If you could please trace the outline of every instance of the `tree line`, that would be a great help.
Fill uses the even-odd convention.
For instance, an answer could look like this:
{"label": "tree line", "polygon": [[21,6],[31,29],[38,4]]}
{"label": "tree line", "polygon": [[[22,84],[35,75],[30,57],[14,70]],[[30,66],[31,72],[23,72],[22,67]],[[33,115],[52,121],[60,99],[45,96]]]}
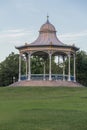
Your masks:
{"label": "tree line", "polygon": [[[19,67],[18,69],[19,63],[19,55],[14,53],[13,51],[7,58],[6,56],[6,59],[2,62],[0,64],[0,84],[1,88],[3,86],[7,86],[15,81],[18,81],[18,75]],[[76,54],[76,77],[77,82],[78,82],[84,85],[85,86],[87,86],[87,55],[85,51],[78,51]],[[41,58],[37,56],[32,56],[31,59],[31,72],[34,74],[42,74],[43,72],[44,59]],[[59,74],[62,73],[62,67],[61,69],[62,64],[60,65],[59,65],[55,63],[55,59],[53,56],[52,61],[52,73],[56,74],[59,73]],[[22,62],[21,60],[22,64],[21,72],[24,76],[25,75],[26,69],[25,60],[23,56],[22,58]],[[46,68],[46,73],[49,73],[49,60],[47,59],[45,60]],[[71,74],[73,74],[73,66],[72,68],[73,62],[73,58],[71,58]],[[66,69],[66,73],[68,73],[68,63],[67,59],[65,63]]]}

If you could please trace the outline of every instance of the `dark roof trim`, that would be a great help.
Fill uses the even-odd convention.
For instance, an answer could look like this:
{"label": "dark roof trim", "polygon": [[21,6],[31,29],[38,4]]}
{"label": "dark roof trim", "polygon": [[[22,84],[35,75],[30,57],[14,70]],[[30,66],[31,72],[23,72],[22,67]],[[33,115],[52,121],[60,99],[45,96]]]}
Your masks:
{"label": "dark roof trim", "polygon": [[15,48],[20,50],[21,49],[31,47],[33,48],[38,47],[38,48],[41,47],[54,47],[54,48],[58,47],[61,48],[59,47],[66,48],[71,48],[76,50],[77,52],[79,49],[79,48],[75,46],[65,45],[34,45],[36,46],[32,45],[27,45],[23,46],[15,47]]}

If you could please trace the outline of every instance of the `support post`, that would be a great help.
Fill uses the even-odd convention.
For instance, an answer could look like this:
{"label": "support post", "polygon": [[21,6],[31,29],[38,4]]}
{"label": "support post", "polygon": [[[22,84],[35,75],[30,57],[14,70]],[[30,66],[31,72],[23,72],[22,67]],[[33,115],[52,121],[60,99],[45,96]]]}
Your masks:
{"label": "support post", "polygon": [[69,52],[68,57],[68,62],[69,60],[68,65],[68,81],[71,81],[71,76],[70,78],[71,73],[70,70],[71,72],[70,65],[70,58],[71,56]]}
{"label": "support post", "polygon": [[19,54],[19,77],[18,81],[21,81],[21,54]]}
{"label": "support post", "polygon": [[43,80],[47,80],[45,78],[45,60],[44,62],[44,76]]}
{"label": "support post", "polygon": [[27,79],[28,69],[28,60],[26,55],[26,77]]}
{"label": "support post", "polygon": [[28,80],[32,79],[31,78],[31,55],[32,54],[28,53]]}
{"label": "support post", "polygon": [[60,56],[58,55],[57,67],[57,71],[56,80],[58,80],[58,76],[57,76],[59,72],[59,68],[60,60]]}
{"label": "support post", "polygon": [[59,65],[60,60],[59,62],[59,60],[60,56],[58,56],[58,67]]}
{"label": "support post", "polygon": [[65,57],[63,55],[63,81],[65,81]]}
{"label": "support post", "polygon": [[50,52],[49,54],[49,80],[51,81],[52,80],[51,73],[51,58],[52,54]]}
{"label": "support post", "polygon": [[74,53],[74,82],[76,82],[76,57]]}

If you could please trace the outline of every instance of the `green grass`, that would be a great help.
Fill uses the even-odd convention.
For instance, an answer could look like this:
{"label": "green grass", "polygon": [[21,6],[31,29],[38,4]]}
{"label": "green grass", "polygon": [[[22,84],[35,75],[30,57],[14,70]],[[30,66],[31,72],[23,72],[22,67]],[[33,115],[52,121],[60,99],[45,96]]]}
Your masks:
{"label": "green grass", "polygon": [[4,88],[0,88],[0,130],[87,130],[87,88],[74,88],[62,87],[56,88],[50,87],[16,87],[14,88],[6,87]]}

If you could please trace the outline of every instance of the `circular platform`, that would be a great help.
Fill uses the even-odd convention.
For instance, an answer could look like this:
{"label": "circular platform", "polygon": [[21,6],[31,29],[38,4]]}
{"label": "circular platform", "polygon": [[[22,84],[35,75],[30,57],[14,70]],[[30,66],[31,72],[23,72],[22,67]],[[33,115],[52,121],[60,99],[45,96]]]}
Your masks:
{"label": "circular platform", "polygon": [[15,87],[16,86],[42,86],[47,87],[45,86],[54,87],[64,86],[69,87],[82,87],[82,85],[76,82],[68,81],[56,80],[58,81],[52,80],[53,81],[45,80],[47,81],[41,80],[33,80],[27,81],[29,80],[23,80],[25,81],[16,82],[10,85],[11,86]]}

